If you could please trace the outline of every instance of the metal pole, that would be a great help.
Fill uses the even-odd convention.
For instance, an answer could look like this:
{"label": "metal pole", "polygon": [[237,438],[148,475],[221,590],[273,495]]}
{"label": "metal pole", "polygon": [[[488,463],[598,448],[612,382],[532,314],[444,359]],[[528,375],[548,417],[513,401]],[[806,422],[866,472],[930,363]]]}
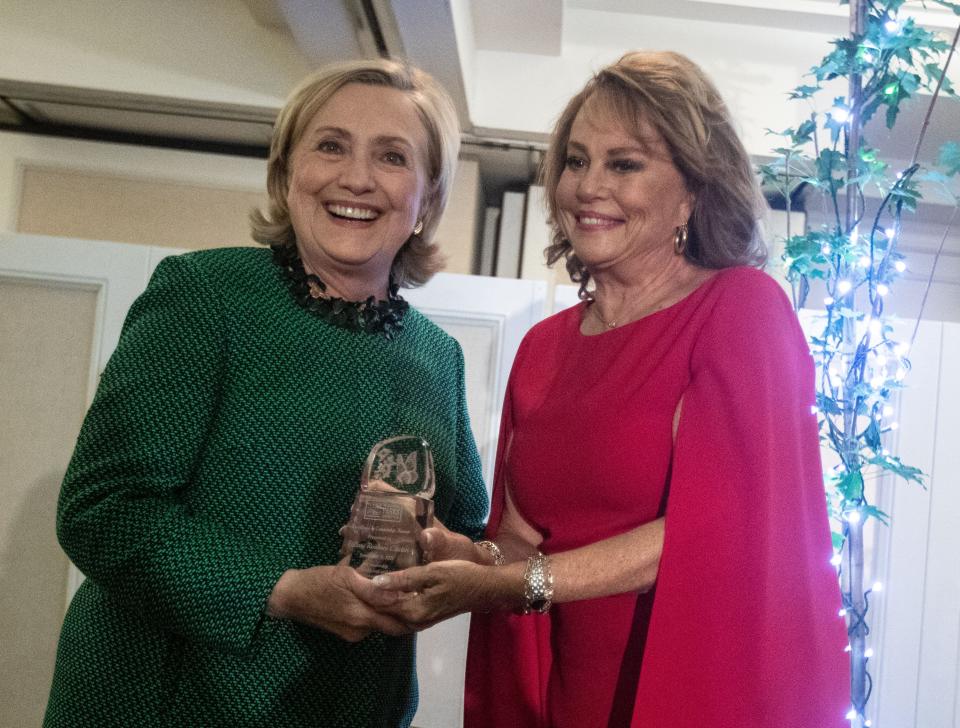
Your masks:
{"label": "metal pole", "polygon": [[[848,521],[843,560],[843,589],[847,613],[851,666],[851,700],[855,715],[851,723],[852,728],[863,728],[868,694],[866,666],[866,646],[867,626],[865,620],[867,606],[863,587],[864,559],[863,518]],[[857,177],[862,127],[862,80],[859,73],[851,72],[848,95],[849,111],[849,124],[847,138],[847,181],[845,193],[845,227],[852,240],[858,233],[858,221],[861,215],[860,200],[856,183],[852,181]],[[849,388],[845,388],[843,419],[844,425],[844,465],[848,472],[858,471],[861,465],[858,446],[856,400]],[[866,3],[862,0],[850,0],[850,34],[852,39],[858,40],[863,37],[866,21]],[[845,362],[851,367],[857,344],[853,318],[845,320],[843,344]],[[855,310],[856,287],[843,304]],[[852,276],[853,270],[844,271]]]}

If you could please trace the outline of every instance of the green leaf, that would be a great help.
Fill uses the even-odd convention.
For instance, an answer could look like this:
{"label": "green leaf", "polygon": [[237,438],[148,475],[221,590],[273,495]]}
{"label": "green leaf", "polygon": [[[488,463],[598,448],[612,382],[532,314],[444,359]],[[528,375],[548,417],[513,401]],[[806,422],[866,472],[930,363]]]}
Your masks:
{"label": "green leaf", "polygon": [[787,96],[791,99],[800,99],[811,98],[816,92],[820,90],[820,86],[801,85],[792,90]]}
{"label": "green leaf", "polygon": [[899,113],[899,102],[894,102],[887,108],[885,124],[888,129],[892,129],[895,125],[897,117]]}
{"label": "green leaf", "polygon": [[816,125],[814,121],[809,119],[800,124],[796,131],[792,133],[792,139],[794,146],[800,146],[812,141],[812,137],[816,130]]}
{"label": "green leaf", "polygon": [[946,175],[951,176],[956,175],[960,170],[960,144],[954,141],[949,141],[940,148],[938,160],[938,166],[943,167]]}
{"label": "green leaf", "polygon": [[885,525],[889,525],[889,515],[875,506],[867,504],[861,507],[861,513],[864,519],[875,518]]}
{"label": "green leaf", "polygon": [[788,128],[782,131],[777,131],[770,128],[764,128],[764,130],[767,135],[788,137],[792,135],[793,131],[793,128]]}
{"label": "green leaf", "polygon": [[909,95],[911,95],[915,93],[920,85],[921,81],[920,77],[917,74],[909,73],[901,77],[901,82],[900,86],[903,92]]}
{"label": "green leaf", "polygon": [[887,455],[885,456],[877,456],[867,460],[870,464],[878,466],[908,481],[912,481],[924,485],[923,479],[925,476],[921,469],[911,466],[906,465],[896,456]]}
{"label": "green leaf", "polygon": [[825,413],[831,415],[838,415],[842,414],[842,410],[834,399],[820,392],[817,392],[816,397],[816,403],[818,408]]}
{"label": "green leaf", "polygon": [[842,548],[845,540],[843,534],[832,530],[831,535],[832,544],[834,552],[839,552]]}
{"label": "green leaf", "polygon": [[861,471],[857,470],[846,474],[837,482],[836,489],[846,501],[857,501],[863,498],[863,489],[864,483]]}
{"label": "green leaf", "polygon": [[881,450],[882,446],[881,441],[880,430],[876,420],[872,418],[871,419],[870,423],[863,434],[863,438],[867,445],[875,451]]}

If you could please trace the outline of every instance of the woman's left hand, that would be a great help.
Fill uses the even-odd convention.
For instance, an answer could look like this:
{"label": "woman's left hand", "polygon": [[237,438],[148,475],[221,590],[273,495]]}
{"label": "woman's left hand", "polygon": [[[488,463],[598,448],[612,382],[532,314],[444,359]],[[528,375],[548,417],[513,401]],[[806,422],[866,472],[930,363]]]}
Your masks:
{"label": "woman's left hand", "polygon": [[475,543],[466,536],[450,531],[440,521],[435,519],[435,525],[422,531],[419,535],[418,540],[424,554],[426,561],[462,560],[480,563],[481,554]]}
{"label": "woman's left hand", "polygon": [[373,582],[377,587],[385,590],[406,593],[405,597],[379,611],[393,616],[417,630],[424,629],[446,619],[465,612],[515,608],[522,600],[522,571],[514,566],[492,567],[461,560],[437,562],[396,572],[375,576]]}

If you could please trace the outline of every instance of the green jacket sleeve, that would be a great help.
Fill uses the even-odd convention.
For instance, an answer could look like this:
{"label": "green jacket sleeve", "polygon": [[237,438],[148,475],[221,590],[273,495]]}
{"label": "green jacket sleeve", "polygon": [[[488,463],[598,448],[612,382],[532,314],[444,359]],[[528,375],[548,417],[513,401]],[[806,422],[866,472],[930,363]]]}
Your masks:
{"label": "green jacket sleeve", "polygon": [[79,569],[119,604],[160,627],[207,644],[238,650],[252,646],[268,595],[285,568],[265,546],[232,530],[227,524],[191,513],[185,497],[216,415],[228,344],[221,307],[211,286],[195,272],[188,259],[174,257],[160,263],[148,287],[129,312],[118,345],[105,370],[95,398],[86,417],[60,495],[57,524],[59,542]]}

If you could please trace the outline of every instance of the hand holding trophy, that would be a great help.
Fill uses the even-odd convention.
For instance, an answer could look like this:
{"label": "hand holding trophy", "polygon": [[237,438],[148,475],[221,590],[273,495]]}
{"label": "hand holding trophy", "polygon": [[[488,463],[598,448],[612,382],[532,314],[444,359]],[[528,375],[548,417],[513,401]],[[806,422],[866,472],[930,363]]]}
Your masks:
{"label": "hand holding trophy", "polygon": [[435,482],[432,453],[428,443],[420,437],[404,435],[381,440],[373,447],[365,462],[359,490],[351,509],[351,515],[343,531],[342,557],[350,557],[350,565],[367,578],[386,572],[403,569],[423,563],[423,553],[418,541],[419,532],[433,525],[433,497]]}

